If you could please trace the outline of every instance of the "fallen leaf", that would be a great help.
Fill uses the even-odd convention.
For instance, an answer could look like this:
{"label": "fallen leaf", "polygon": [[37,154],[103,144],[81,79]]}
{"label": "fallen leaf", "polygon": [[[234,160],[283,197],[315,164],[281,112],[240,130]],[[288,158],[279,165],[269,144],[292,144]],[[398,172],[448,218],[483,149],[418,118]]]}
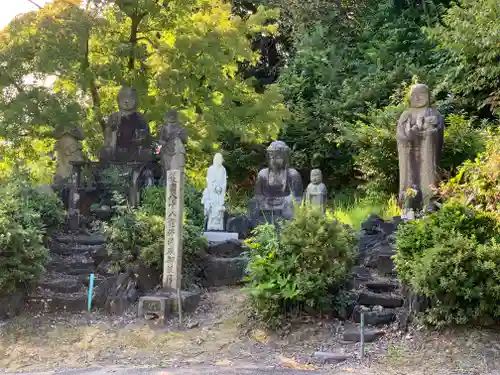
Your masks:
{"label": "fallen leaf", "polygon": [[355,369],[351,368],[343,368],[342,371],[353,373],[355,372]]}
{"label": "fallen leaf", "polygon": [[232,364],[232,362],[226,359],[222,360],[219,360],[215,362],[215,365],[220,366],[231,366]]}
{"label": "fallen leaf", "polygon": [[283,367],[288,368],[299,370],[307,370],[314,371],[318,369],[314,366],[305,364],[301,364],[299,363],[295,360],[291,358],[287,358],[282,356],[280,356],[280,360]]}

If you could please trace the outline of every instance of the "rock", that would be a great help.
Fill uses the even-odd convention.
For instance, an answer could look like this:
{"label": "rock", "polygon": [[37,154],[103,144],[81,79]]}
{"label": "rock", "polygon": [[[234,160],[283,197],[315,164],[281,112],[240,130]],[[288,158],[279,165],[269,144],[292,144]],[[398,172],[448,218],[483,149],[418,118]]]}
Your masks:
{"label": "rock", "polygon": [[363,266],[355,266],[353,270],[353,273],[356,279],[361,280],[369,280],[372,278],[371,273],[369,269]]}
{"label": "rock", "polygon": [[[383,336],[385,332],[381,330],[371,329],[364,329],[364,343],[370,343],[374,341]],[[343,335],[343,340],[349,342],[360,342],[360,329],[355,328],[351,328],[346,330]]]}
{"label": "rock", "polygon": [[203,270],[202,281],[203,285],[207,287],[216,286],[227,286],[240,284],[243,280],[248,262],[247,258],[242,257],[232,258],[221,258],[208,255],[204,258],[202,266]]}
{"label": "rock", "polygon": [[249,219],[243,215],[238,216],[230,217],[227,221],[226,227],[226,231],[231,232],[238,233],[240,239],[246,239],[250,233],[251,227],[251,223]]}
{"label": "rock", "polygon": [[389,280],[373,280],[366,282],[365,285],[369,290],[377,293],[392,292],[398,288],[398,284],[396,282]]}
{"label": "rock", "polygon": [[[366,325],[370,325],[374,326],[385,325],[392,323],[396,317],[396,311],[393,309],[383,309],[380,311],[370,311],[364,313],[364,321]],[[356,306],[353,313],[352,318],[355,323],[360,323],[361,319],[361,306]]]}
{"label": "rock", "polygon": [[360,305],[373,306],[381,306],[391,308],[401,307],[403,304],[403,300],[401,297],[388,294],[375,293],[368,291],[364,291],[359,294],[358,302]]}
{"label": "rock", "polygon": [[27,297],[26,290],[21,287],[16,290],[12,292],[8,293],[4,293],[0,294],[0,319],[5,319],[14,317],[18,315],[24,309]]}
{"label": "rock", "polygon": [[108,314],[117,315],[121,315],[127,311],[128,311],[131,306],[136,303],[139,297],[138,292],[138,281],[135,273],[129,270],[129,271],[122,273],[116,277],[108,279],[105,285],[99,293],[106,295],[105,309]]}
{"label": "rock", "polygon": [[323,363],[333,363],[340,362],[348,360],[351,356],[344,354],[340,353],[322,352],[315,352],[313,356],[314,356],[314,358],[322,362]]}
{"label": "rock", "polygon": [[138,289],[141,294],[149,293],[155,289],[161,282],[162,273],[145,265],[141,263],[137,268],[138,281]]}
{"label": "rock", "polygon": [[366,232],[371,234],[372,233],[376,233],[378,228],[380,224],[384,223],[384,220],[380,217],[378,215],[372,214],[361,224],[361,229]]}
{"label": "rock", "polygon": [[216,257],[227,258],[232,258],[239,257],[246,250],[242,242],[243,241],[231,239],[220,243],[209,243],[207,251],[210,254]]}

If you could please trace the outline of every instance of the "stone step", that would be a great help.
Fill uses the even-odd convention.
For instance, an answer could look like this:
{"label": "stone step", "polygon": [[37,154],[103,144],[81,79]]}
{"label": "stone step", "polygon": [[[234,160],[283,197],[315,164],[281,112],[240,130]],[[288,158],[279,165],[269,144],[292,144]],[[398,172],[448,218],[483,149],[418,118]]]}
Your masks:
{"label": "stone step", "polygon": [[74,243],[75,244],[69,244],[57,242],[53,242],[50,247],[51,253],[62,255],[66,255],[83,254],[90,255],[102,253],[106,252],[106,244],[96,245],[90,245]]}
{"label": "stone step", "polygon": [[206,252],[216,257],[227,258],[231,258],[240,257],[242,253],[248,250],[243,244],[242,240],[230,239],[223,242],[215,243],[217,242],[209,242],[209,245]]}
{"label": "stone step", "polygon": [[248,261],[246,257],[227,258],[215,257],[208,254],[203,261],[202,269],[203,267],[202,284],[206,287],[230,286],[237,285],[243,282]]}
{"label": "stone step", "polygon": [[38,283],[38,288],[54,293],[75,293],[81,291],[84,287],[83,280],[76,276],[71,276],[63,274],[50,274],[45,276],[43,280]]}
{"label": "stone step", "polygon": [[365,286],[371,291],[377,293],[387,293],[394,292],[399,286],[399,285],[396,281],[389,279],[379,279],[375,280],[371,280],[364,283]]}
{"label": "stone step", "polygon": [[47,267],[48,270],[52,272],[65,274],[72,275],[88,275],[95,272],[95,266],[93,258],[87,255],[80,254],[69,256],[64,256],[52,254],[51,257],[51,261]]}
{"label": "stone step", "polygon": [[[396,310],[394,309],[382,308],[384,309],[374,310],[364,312],[364,321],[366,325],[379,326],[383,325],[387,325],[395,321],[396,317]],[[352,314],[352,318],[355,323],[361,323],[361,306],[356,306]]]}
{"label": "stone step", "polygon": [[102,235],[96,234],[92,235],[84,234],[71,234],[61,233],[53,236],[54,241],[66,244],[94,245],[101,245],[106,243],[106,238]]}
{"label": "stone step", "polygon": [[358,297],[358,304],[368,306],[381,306],[389,308],[395,308],[403,306],[403,298],[398,295],[387,293],[376,293],[369,291],[362,291]]}
{"label": "stone step", "polygon": [[[381,330],[375,329],[364,329],[364,342],[369,343],[373,342],[383,336],[384,336],[385,332]],[[343,336],[343,340],[349,342],[359,342],[361,339],[361,333],[359,328],[349,328],[344,332]]]}
{"label": "stone step", "polygon": [[74,293],[52,293],[48,291],[42,291],[31,295],[28,297],[27,306],[30,311],[35,312],[53,313],[54,312],[82,312],[87,310],[87,292],[85,291]]}

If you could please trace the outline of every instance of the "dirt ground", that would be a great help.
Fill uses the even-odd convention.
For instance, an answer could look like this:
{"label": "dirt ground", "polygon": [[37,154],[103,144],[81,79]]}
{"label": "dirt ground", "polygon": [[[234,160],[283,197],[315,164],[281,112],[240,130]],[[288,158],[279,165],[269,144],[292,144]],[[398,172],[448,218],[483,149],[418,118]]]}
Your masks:
{"label": "dirt ground", "polygon": [[[84,314],[52,314],[33,316],[21,316],[6,322],[0,322],[0,372],[39,371],[60,368],[78,368],[94,366],[139,366],[172,367],[213,364],[223,366],[236,366],[255,365],[285,367],[330,373],[402,375],[432,374],[437,375],[459,374],[464,375],[481,375],[494,374],[500,359],[500,331],[472,329],[456,330],[437,333],[423,330],[414,330],[409,333],[401,334],[391,327],[387,328],[385,337],[372,344],[366,344],[365,359],[359,360],[360,345],[342,342],[340,337],[345,324],[337,320],[304,322],[295,324],[288,334],[279,336],[266,331],[247,320],[246,295],[237,289],[224,288],[207,293],[196,313],[186,318],[182,330],[175,319],[168,326],[160,326],[155,322],[137,318],[132,315],[121,317],[108,317],[100,313]],[[317,351],[328,351],[346,355],[350,358],[343,362],[332,364],[319,363],[312,355]]]}

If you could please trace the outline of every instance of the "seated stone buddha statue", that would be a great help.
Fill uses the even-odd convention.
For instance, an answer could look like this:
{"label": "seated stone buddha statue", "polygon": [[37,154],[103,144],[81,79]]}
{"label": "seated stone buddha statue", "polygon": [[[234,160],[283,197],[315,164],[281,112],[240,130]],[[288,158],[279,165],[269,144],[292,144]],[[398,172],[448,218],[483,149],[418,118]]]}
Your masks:
{"label": "seated stone buddha statue", "polygon": [[265,222],[274,222],[280,219],[289,220],[293,218],[294,212],[294,203],[301,204],[303,195],[303,186],[300,174],[294,169],[289,166],[291,153],[290,149],[283,141],[273,141],[267,149],[267,155],[268,167],[261,170],[258,174],[255,189],[255,195],[251,200],[249,206],[249,213],[252,224],[255,225]]}

